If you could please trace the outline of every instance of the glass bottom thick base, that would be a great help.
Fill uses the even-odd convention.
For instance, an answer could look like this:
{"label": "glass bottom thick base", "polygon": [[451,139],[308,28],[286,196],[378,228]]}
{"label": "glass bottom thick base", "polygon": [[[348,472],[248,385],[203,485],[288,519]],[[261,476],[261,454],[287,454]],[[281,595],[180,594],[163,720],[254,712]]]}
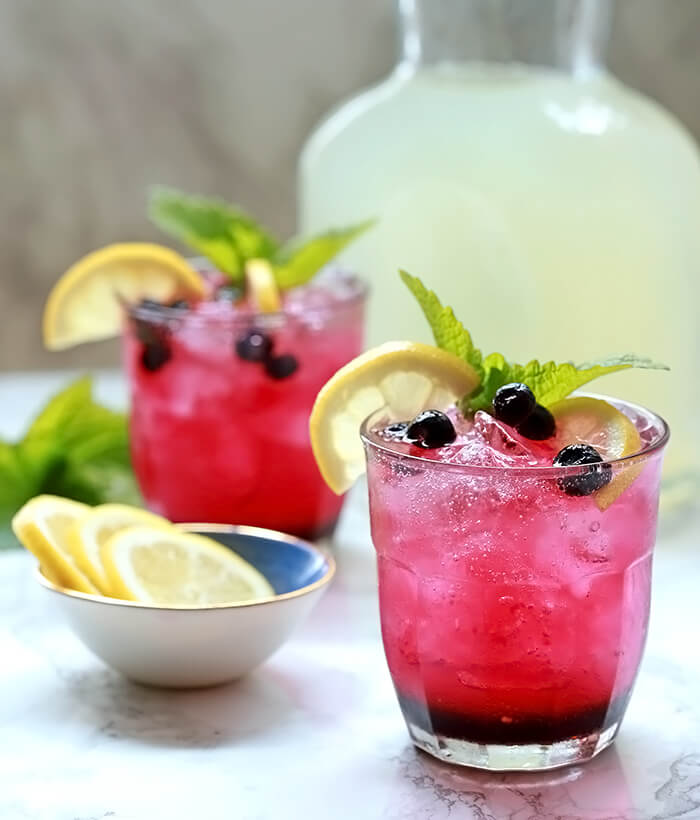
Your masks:
{"label": "glass bottom thick base", "polygon": [[408,729],[415,746],[442,761],[457,765],[493,771],[544,771],[587,762],[612,744],[617,734],[620,723],[616,722],[602,731],[544,745],[536,744],[506,745],[477,743],[430,733],[408,721]]}

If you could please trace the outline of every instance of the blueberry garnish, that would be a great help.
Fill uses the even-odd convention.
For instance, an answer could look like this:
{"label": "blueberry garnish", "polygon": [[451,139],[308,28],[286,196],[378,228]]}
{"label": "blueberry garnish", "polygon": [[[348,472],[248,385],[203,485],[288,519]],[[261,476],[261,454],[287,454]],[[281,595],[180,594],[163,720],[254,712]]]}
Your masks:
{"label": "blueberry garnish", "polygon": [[512,426],[522,423],[534,410],[536,406],[536,400],[532,391],[527,385],[520,383],[510,383],[499,388],[495,394],[493,401],[493,411],[496,419]]}
{"label": "blueberry garnish", "polygon": [[264,362],[269,358],[272,352],[273,342],[271,338],[261,331],[257,329],[251,329],[237,339],[235,343],[235,350],[240,359],[251,362]]}
{"label": "blueberry garnish", "polygon": [[408,425],[404,436],[405,440],[418,446],[428,449],[438,448],[451,443],[456,439],[456,431],[450,419],[443,413],[437,410],[426,410],[417,415]]}
{"label": "blueberry garnish", "polygon": [[188,301],[183,299],[179,299],[170,303],[169,307],[172,309],[181,310],[185,310],[189,309],[190,305]]}
{"label": "blueberry garnish", "polygon": [[165,340],[161,339],[147,343],[144,346],[141,355],[141,364],[148,372],[154,372],[158,370],[170,360],[172,353],[169,346]]}
{"label": "blueberry garnish", "polygon": [[215,292],[214,297],[216,301],[223,301],[232,302],[237,301],[243,297],[243,289],[233,285],[222,285]]}
{"label": "blueberry garnish", "polygon": [[285,354],[277,356],[271,356],[265,360],[265,369],[267,373],[271,378],[280,380],[289,377],[298,369],[299,365],[298,360],[291,354]]}
{"label": "blueberry garnish", "polygon": [[530,414],[520,423],[516,426],[516,430],[525,438],[538,441],[548,439],[554,434],[556,427],[554,418],[550,412],[544,407],[538,404]]}
{"label": "blueberry garnish", "polygon": [[604,463],[600,453],[592,446],[585,444],[574,444],[563,448],[555,457],[552,463],[556,466],[583,466],[592,465],[590,469],[579,474],[559,478],[557,483],[564,492],[572,496],[587,496],[607,485],[612,480],[612,468],[610,464]]}

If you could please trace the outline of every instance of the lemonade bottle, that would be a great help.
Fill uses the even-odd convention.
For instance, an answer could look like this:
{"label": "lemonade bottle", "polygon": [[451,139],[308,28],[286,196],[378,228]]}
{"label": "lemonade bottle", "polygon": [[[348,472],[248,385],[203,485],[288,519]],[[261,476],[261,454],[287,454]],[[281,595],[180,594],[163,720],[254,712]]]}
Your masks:
{"label": "lemonade bottle", "polygon": [[700,486],[700,443],[693,430],[693,412],[700,400],[699,346],[696,312],[700,266],[700,165],[696,146],[681,125],[655,103],[622,85],[603,68],[611,8],[610,0],[400,0],[402,56],[392,76],[343,105],[318,127],[306,144],[300,162],[300,221],[305,232],[376,216],[380,224],[349,249],[343,260],[372,276],[369,342],[416,337],[418,314],[408,300],[397,305],[392,290],[397,266],[420,271],[426,282],[449,298],[482,347],[530,357],[550,355],[583,363],[615,350],[649,352],[671,366],[673,372],[638,375],[630,372],[610,377],[604,389],[659,409],[675,429],[667,460],[666,503],[692,500]]}

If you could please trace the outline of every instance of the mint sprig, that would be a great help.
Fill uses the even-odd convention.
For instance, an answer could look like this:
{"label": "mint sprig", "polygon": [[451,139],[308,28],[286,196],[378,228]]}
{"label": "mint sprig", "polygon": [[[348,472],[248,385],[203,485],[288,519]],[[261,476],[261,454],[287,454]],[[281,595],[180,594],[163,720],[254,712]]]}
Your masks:
{"label": "mint sprig", "polygon": [[23,438],[15,443],[0,441],[0,546],[14,542],[8,535],[9,520],[21,505],[34,496],[43,493],[55,494],[92,504],[116,501],[139,504],[139,496],[132,473],[129,452],[126,415],[107,409],[93,400],[91,378],[83,377],[53,396],[32,422]]}
{"label": "mint sprig", "polygon": [[669,370],[667,366],[639,356],[628,354],[600,361],[577,365],[570,362],[563,363],[531,361],[525,365],[510,363],[500,353],[492,353],[486,356],[474,345],[470,334],[454,314],[452,308],[443,306],[435,293],[424,286],[421,280],[402,270],[400,276],[419,304],[432,330],[437,346],[468,362],[477,372],[480,382],[475,391],[461,400],[460,407],[464,413],[490,409],[496,390],[507,383],[518,382],[526,384],[534,393],[538,403],[548,406],[564,398],[580,387],[601,376],[635,367],[639,368]]}
{"label": "mint sprig", "polygon": [[338,255],[347,245],[375,223],[371,220],[348,228],[330,231],[308,239],[294,238],[283,244],[267,230],[241,209],[218,199],[189,195],[172,188],[157,186],[151,190],[149,201],[149,218],[162,230],[209,259],[219,271],[228,275],[234,284],[240,284],[244,281],[246,263],[253,259],[265,259],[271,265],[278,287],[286,289],[305,284],[325,265]]}

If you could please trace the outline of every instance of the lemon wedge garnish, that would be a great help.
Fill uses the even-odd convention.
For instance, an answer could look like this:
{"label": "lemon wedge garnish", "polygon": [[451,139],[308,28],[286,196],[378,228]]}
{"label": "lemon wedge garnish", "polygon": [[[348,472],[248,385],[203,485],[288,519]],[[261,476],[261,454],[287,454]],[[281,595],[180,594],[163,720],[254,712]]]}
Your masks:
{"label": "lemon wedge garnish", "polygon": [[408,420],[426,408],[444,409],[463,396],[473,391],[479,382],[478,374],[469,364],[450,353],[429,345],[411,342],[388,342],[364,353],[343,367],[326,383],[317,396],[310,418],[310,435],[313,452],[322,475],[329,487],[337,494],[344,493],[365,470],[364,452],[359,433],[360,424],[371,414],[384,409],[391,420]]}
{"label": "lemon wedge garnish", "polygon": [[159,605],[179,607],[199,607],[217,604],[249,602],[275,595],[272,586],[260,572],[235,553],[213,539],[172,528],[139,526],[125,529],[112,536],[102,547],[101,556],[113,593],[123,599]]}
{"label": "lemon wedge garnish", "polygon": [[110,245],[89,254],[78,261],[57,281],[50,293],[45,306],[43,318],[43,337],[45,346],[51,350],[59,350],[83,343],[117,336],[122,328],[123,303],[136,303],[145,298],[166,302],[179,295],[201,298],[205,293],[203,280],[183,257],[171,249],[153,243],[125,243]]}
{"label": "lemon wedge garnish", "polygon": [[91,509],[77,521],[69,533],[69,542],[72,554],[77,565],[101,593],[107,595],[111,594],[110,583],[101,560],[101,548],[112,535],[128,527],[147,525],[153,527],[172,527],[173,525],[166,519],[142,509],[122,504],[103,504]]}
{"label": "lemon wedge garnish", "polygon": [[[549,407],[556,421],[556,445],[559,450],[571,444],[588,444],[595,448],[605,460],[611,461],[633,455],[642,449],[641,439],[635,426],[627,416],[607,401],[590,397],[581,396],[565,399]],[[594,498],[599,508],[605,511],[635,479],[644,465],[634,464],[623,467],[607,485],[594,493]]]}
{"label": "lemon wedge garnish", "polygon": [[249,299],[256,310],[261,313],[270,313],[279,311],[281,307],[280,293],[270,263],[263,259],[252,259],[247,262],[245,266],[246,289]]}
{"label": "lemon wedge garnish", "polygon": [[57,585],[82,592],[95,594],[99,591],[76,564],[70,548],[70,534],[77,521],[91,509],[82,503],[51,495],[41,495],[30,500],[16,513],[12,520],[12,528],[15,534],[24,547],[35,555],[46,578]]}

